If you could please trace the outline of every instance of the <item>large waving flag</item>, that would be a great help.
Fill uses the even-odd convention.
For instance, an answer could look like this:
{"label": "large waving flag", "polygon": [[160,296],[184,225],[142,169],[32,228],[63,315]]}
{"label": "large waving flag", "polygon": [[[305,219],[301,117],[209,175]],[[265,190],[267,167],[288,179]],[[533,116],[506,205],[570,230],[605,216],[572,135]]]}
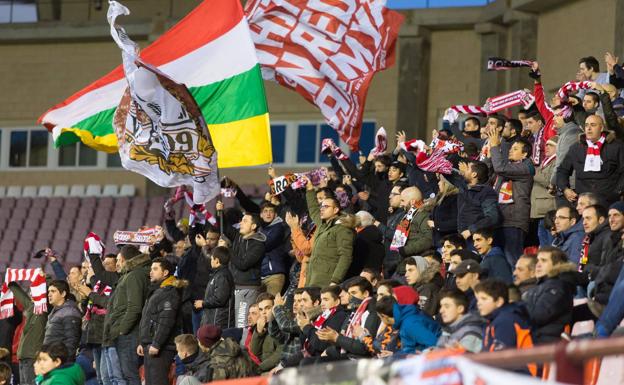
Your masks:
{"label": "large waving flag", "polygon": [[[238,0],[206,0],[166,33],[142,51],[140,56],[143,61],[151,64],[168,77],[186,85],[199,106],[207,124],[215,147],[219,154],[218,167],[233,167],[265,164],[271,162],[271,145],[268,109],[260,69],[246,19]],[[121,65],[109,73],[46,112],[38,120],[52,132],[56,147],[81,141],[94,149],[111,153],[117,152],[117,141],[113,127],[113,114],[128,85]]]}
{"label": "large waving flag", "polygon": [[328,124],[335,129],[352,150],[358,150],[362,119],[368,87],[375,73],[393,65],[395,58],[395,45],[403,16],[385,7],[386,0],[248,0],[245,10],[265,79],[274,81],[297,92],[310,102],[318,107]]}

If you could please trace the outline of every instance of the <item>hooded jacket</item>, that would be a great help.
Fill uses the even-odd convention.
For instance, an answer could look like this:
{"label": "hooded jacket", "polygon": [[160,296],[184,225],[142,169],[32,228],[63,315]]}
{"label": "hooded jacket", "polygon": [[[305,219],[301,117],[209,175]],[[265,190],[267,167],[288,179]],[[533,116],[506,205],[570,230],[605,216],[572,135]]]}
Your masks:
{"label": "hooded jacket", "polygon": [[485,325],[485,320],[477,314],[469,312],[460,317],[458,320],[442,328],[442,334],[438,340],[437,346],[443,348],[451,347],[457,344],[461,345],[467,352],[477,353],[481,351],[482,347],[483,329]]}
{"label": "hooded jacket", "polygon": [[485,317],[487,321],[484,333],[483,346],[483,351],[496,351],[508,348],[516,349],[533,347],[533,341],[531,331],[530,317],[524,303],[507,303],[495,310]]}
{"label": "hooded jacket", "polygon": [[348,227],[343,224],[343,218],[339,217],[334,218],[328,221],[323,221],[320,216],[320,211],[314,190],[306,192],[306,199],[310,215],[312,219],[317,226],[315,233],[312,251],[311,255],[308,261],[306,273],[306,286],[315,286],[322,287],[327,286],[332,282],[337,284],[342,282],[352,262],[353,244],[355,236],[354,230]]}
{"label": "hooded jacket", "polygon": [[577,276],[576,265],[572,263],[563,263],[554,265],[549,275],[538,279],[538,284],[526,292],[524,298],[533,328],[533,336],[536,344],[540,344],[558,341],[561,339],[561,335],[567,328],[571,329],[573,321],[572,317],[574,296],[576,292]]}
{"label": "hooded jacket", "polygon": [[567,230],[556,234],[553,240],[552,245],[559,248],[566,253],[570,261],[574,263],[578,263],[580,259],[581,254],[582,242],[585,235],[584,233],[582,220],[580,220]]}
{"label": "hooded jacket", "polygon": [[526,158],[520,161],[514,162],[507,159],[507,154],[502,154],[501,146],[493,146],[490,153],[494,170],[497,176],[495,186],[495,190],[499,192],[503,182],[511,182],[513,203],[499,204],[503,219],[502,227],[514,227],[519,228],[528,233],[530,215],[531,199],[531,191],[533,187],[533,177],[535,174],[535,169],[530,159]]}
{"label": "hooded jacket", "polygon": [[53,308],[48,317],[43,344],[48,344],[56,342],[63,343],[66,347],[69,354],[73,361],[80,341],[81,333],[81,320],[82,316],[74,300],[66,300],[62,305]]}
{"label": "hooded jacket", "polygon": [[81,367],[77,363],[66,364],[52,370],[43,376],[39,375],[36,379],[36,383],[40,385],[83,385],[85,382],[85,376]]}
{"label": "hooded jacket", "polygon": [[394,329],[398,329],[402,347],[401,352],[409,354],[415,353],[436,345],[438,339],[441,333],[440,325],[414,305],[403,305],[395,304],[393,308]]}
{"label": "hooded jacket", "polygon": [[178,310],[181,304],[181,290],[188,285],[188,281],[179,280],[173,276],[169,276],[164,280],[158,283],[156,288],[150,293],[142,312],[142,316],[140,322],[140,329],[139,342],[143,345],[149,345],[160,350],[175,350],[174,337],[179,334],[177,322],[178,316]]}
{"label": "hooded jacket", "polygon": [[127,261],[117,285],[110,297],[106,317],[105,315],[104,326],[103,346],[109,346],[119,335],[126,335],[138,328],[144,304],[148,293],[149,283],[149,273],[151,262],[149,255],[145,254],[141,254]]}
{"label": "hooded jacket", "polygon": [[579,141],[571,146],[563,161],[558,168],[556,172],[556,181],[557,187],[563,191],[571,186],[569,184],[569,179],[573,172],[576,172],[575,183],[575,190],[578,194],[586,192],[592,192],[603,198],[605,202],[609,205],[619,199],[619,193],[624,189],[624,174],[621,165],[624,164],[624,144],[615,137],[615,133],[607,130],[605,141],[600,152],[600,157],[602,162],[600,171],[596,172],[592,171],[584,171],[584,167],[587,150],[586,136],[582,133],[579,137]]}
{"label": "hooded jacket", "polygon": [[496,278],[504,281],[505,283],[510,284],[513,282],[513,278],[510,266],[506,259],[503,251],[498,246],[494,246],[487,254],[483,256],[480,265],[489,278]]}
{"label": "hooded jacket", "polygon": [[262,261],[261,268],[261,275],[263,278],[275,274],[286,274],[288,271],[288,253],[287,248],[290,231],[288,227],[283,221],[281,217],[277,216],[270,224],[266,225],[259,231],[266,236],[265,245],[265,255]]}
{"label": "hooded jacket", "polygon": [[422,272],[420,274],[419,280],[413,287],[419,295],[418,304],[420,308],[428,315],[432,317],[438,313],[439,302],[438,295],[444,283],[440,274],[440,264],[436,261],[427,261],[427,268]]}
{"label": "hooded jacket", "polygon": [[203,299],[203,312],[201,320],[201,325],[211,324],[216,325],[224,329],[230,328],[234,326],[234,291],[235,289],[234,280],[230,271],[226,266],[220,266],[212,273],[209,281],[205,289],[205,293]]}

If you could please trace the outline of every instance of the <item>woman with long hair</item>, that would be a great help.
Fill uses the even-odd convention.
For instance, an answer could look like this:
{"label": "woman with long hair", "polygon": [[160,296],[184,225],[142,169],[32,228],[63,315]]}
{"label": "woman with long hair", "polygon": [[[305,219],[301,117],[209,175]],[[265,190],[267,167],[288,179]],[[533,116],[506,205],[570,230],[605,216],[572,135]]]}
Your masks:
{"label": "woman with long hair", "polygon": [[441,174],[436,174],[438,178],[438,192],[435,197],[428,199],[425,204],[431,212],[428,224],[433,230],[433,241],[436,248],[440,248],[440,239],[446,235],[457,233],[457,199],[458,189],[452,184]]}

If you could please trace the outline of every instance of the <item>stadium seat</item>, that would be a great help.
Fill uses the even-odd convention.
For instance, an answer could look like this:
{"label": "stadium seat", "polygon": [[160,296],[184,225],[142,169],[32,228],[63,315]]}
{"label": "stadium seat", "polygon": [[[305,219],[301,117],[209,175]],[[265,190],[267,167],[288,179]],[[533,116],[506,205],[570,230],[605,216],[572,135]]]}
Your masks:
{"label": "stadium seat", "polygon": [[72,185],[70,189],[69,196],[72,197],[84,197],[86,193],[84,185]]}
{"label": "stadium seat", "polygon": [[53,196],[56,197],[67,197],[69,194],[69,187],[66,185],[56,185],[54,188]]}
{"label": "stadium seat", "polygon": [[102,192],[102,196],[113,197],[115,197],[119,195],[119,186],[117,185],[112,184],[109,184],[105,185]]}
{"label": "stadium seat", "polygon": [[51,197],[53,196],[54,190],[53,186],[49,185],[43,185],[39,187],[37,196],[42,197]]}
{"label": "stadium seat", "polygon": [[16,197],[21,197],[22,187],[20,186],[8,186],[6,194],[7,197],[13,197],[18,198]]}
{"label": "stadium seat", "polygon": [[624,356],[620,355],[621,356],[608,356],[603,358],[601,364],[600,371],[598,377],[597,385],[607,385],[624,384],[624,367],[621,362],[624,362]]}
{"label": "stadium seat", "polygon": [[37,195],[37,187],[35,186],[24,186],[22,192],[21,196],[24,197],[36,197]]}
{"label": "stadium seat", "polygon": [[93,197],[97,197],[102,195],[101,185],[100,187],[100,185],[90,184],[92,185],[88,185],[86,189],[86,196]]}
{"label": "stadium seat", "polygon": [[48,199],[44,197],[37,197],[32,200],[31,209],[34,208],[41,208],[45,210],[45,209],[48,205]]}
{"label": "stadium seat", "polygon": [[133,185],[125,184],[121,186],[119,193],[120,196],[134,196],[136,193],[136,187]]}

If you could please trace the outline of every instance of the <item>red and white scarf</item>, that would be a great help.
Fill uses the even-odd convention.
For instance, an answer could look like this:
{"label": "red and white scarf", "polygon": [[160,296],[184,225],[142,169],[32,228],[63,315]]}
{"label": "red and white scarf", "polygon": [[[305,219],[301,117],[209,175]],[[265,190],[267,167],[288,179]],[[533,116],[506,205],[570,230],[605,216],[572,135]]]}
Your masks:
{"label": "red and white scarf", "polygon": [[579,82],[567,82],[558,90],[557,94],[560,98],[563,101],[567,100],[568,96],[570,92],[578,91],[582,89],[591,89],[591,81],[581,81]]}
{"label": "red and white scarf", "polygon": [[313,325],[317,330],[322,328],[325,323],[337,310],[337,306],[336,306],[322,312],[316,319],[313,323]]}
{"label": "red and white scarf", "polygon": [[209,212],[204,204],[195,204],[193,200],[193,194],[191,191],[187,191],[185,186],[181,186],[177,188],[173,198],[172,199],[173,204],[183,199],[190,208],[189,221],[189,226],[193,226],[195,222],[205,224],[207,220],[211,225],[216,225],[217,222],[215,217]]}
{"label": "red and white scarf", "polygon": [[366,297],[362,302],[352,316],[345,334],[346,337],[353,338],[353,330],[355,325],[362,326],[362,317],[366,314],[368,305],[372,298],[373,297]]}
{"label": "red and white scarf", "polygon": [[595,143],[590,140],[586,139],[587,146],[587,150],[584,167],[584,172],[599,172],[601,169],[602,160],[600,156],[602,146],[605,142],[605,137],[604,132],[596,143]]}
{"label": "red and white scarf", "polygon": [[499,204],[510,204],[514,202],[513,197],[513,191],[512,182],[511,180],[507,180],[502,182],[499,190],[498,201]]}
{"label": "red and white scarf", "polygon": [[526,109],[530,107],[535,102],[535,98],[528,90],[519,90],[489,98],[483,106],[465,105],[451,105],[442,119],[454,124],[460,114],[479,115],[486,116],[511,107],[521,105]]}
{"label": "red and white scarf", "polygon": [[546,127],[547,126],[543,126],[538,133],[533,143],[532,150],[532,160],[534,165],[539,165],[541,160],[542,155],[541,150],[543,145],[544,139],[544,131]]}
{"label": "red and white scarf", "polygon": [[410,209],[397,226],[390,246],[390,250],[397,251],[401,247],[405,246],[409,233],[411,222],[418,209],[417,207],[411,207]]}
{"label": "red and white scarf", "polygon": [[[94,302],[89,298],[85,315],[86,320],[91,320],[91,314],[101,315],[105,315],[107,313],[107,309],[94,304]],[[103,285],[101,281],[98,280],[94,286],[93,291],[99,295],[110,296],[112,292],[112,288],[107,285]]]}
{"label": "red and white scarf", "polygon": [[452,164],[446,157],[447,153],[441,149],[435,149],[429,157],[421,161],[417,161],[417,164],[420,169],[427,172],[433,172],[448,175],[452,174]]}
{"label": "red and white scarf", "polygon": [[542,168],[543,168],[547,167],[550,163],[556,159],[556,154],[554,154],[544,159],[542,164]]}
{"label": "red and white scarf", "polygon": [[105,251],[104,245],[100,238],[97,234],[93,232],[89,232],[89,233],[85,239],[83,247],[84,251],[85,258],[89,261],[89,254],[96,254],[100,255],[104,254],[104,249]]}
{"label": "red and white scarf", "polygon": [[321,152],[324,153],[328,150],[339,160],[347,160],[348,156],[339,148],[331,138],[326,138],[322,140],[321,148]]}
{"label": "red and white scarf", "polygon": [[13,316],[14,297],[12,292],[8,287],[8,283],[20,281],[30,281],[31,296],[34,303],[34,314],[42,314],[47,311],[47,291],[45,275],[42,275],[42,268],[36,268],[20,269],[18,268],[7,268],[0,295],[0,319],[7,318]]}
{"label": "red and white scarf", "polygon": [[496,57],[489,57],[487,64],[487,70],[490,71],[508,70],[509,69],[523,67],[532,67],[534,61],[528,60],[509,60],[504,58]]}

